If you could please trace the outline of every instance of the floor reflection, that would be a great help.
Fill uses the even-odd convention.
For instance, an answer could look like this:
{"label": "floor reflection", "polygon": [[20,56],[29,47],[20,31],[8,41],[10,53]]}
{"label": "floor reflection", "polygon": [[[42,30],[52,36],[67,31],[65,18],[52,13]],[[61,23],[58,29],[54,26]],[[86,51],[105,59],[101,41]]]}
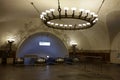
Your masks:
{"label": "floor reflection", "polygon": [[103,65],[102,72],[97,68],[99,68],[98,66],[94,66],[94,67],[89,64],[85,65],[88,67],[85,69],[83,64],[77,64],[75,65],[55,65],[33,66],[21,66],[5,65],[0,65],[0,80],[119,80],[120,72],[120,65],[108,64]]}

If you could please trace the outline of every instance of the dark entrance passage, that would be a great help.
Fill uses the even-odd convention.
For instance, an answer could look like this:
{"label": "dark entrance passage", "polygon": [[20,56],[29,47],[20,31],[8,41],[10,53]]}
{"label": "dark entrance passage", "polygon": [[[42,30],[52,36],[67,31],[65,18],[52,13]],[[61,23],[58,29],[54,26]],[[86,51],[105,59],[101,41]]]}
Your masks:
{"label": "dark entrance passage", "polygon": [[57,37],[54,35],[50,33],[44,32],[40,32],[42,33],[37,33],[28,37],[21,45],[18,50],[17,52],[17,56],[15,57],[23,57],[25,61],[23,62],[28,65],[29,64],[33,64],[34,62],[34,58],[30,57],[25,57],[25,55],[36,55],[38,59],[39,57],[48,58],[48,57],[51,58],[64,57],[69,54],[68,53],[67,49],[62,41],[63,40],[61,40]]}
{"label": "dark entrance passage", "polygon": [[24,58],[24,64],[27,65],[34,65],[36,60],[38,57],[37,55],[25,55]]}

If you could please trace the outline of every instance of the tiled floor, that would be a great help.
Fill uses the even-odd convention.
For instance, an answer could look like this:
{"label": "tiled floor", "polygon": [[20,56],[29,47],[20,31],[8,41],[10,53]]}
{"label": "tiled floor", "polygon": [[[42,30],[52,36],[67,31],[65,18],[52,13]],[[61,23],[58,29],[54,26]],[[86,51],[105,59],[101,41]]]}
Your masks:
{"label": "tiled floor", "polygon": [[64,65],[60,64],[62,65],[50,65],[34,66],[21,66],[5,65],[0,65],[0,80],[120,80],[120,65],[110,64],[106,64],[102,65],[102,68],[101,65],[95,64],[86,64],[88,65],[82,64],[75,64],[71,65],[63,64]]}

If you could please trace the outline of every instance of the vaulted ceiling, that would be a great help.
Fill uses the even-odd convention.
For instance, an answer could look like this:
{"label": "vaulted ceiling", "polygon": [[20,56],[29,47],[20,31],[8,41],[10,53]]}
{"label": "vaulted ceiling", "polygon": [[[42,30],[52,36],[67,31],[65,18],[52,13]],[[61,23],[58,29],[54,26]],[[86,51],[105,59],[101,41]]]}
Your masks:
{"label": "vaulted ceiling", "polygon": [[[47,0],[49,1],[43,0],[0,0],[0,35],[1,39],[0,40],[1,44],[4,44],[7,37],[8,38],[10,36],[15,36],[16,40],[20,41],[20,33],[21,35],[24,31],[24,35],[26,35],[29,33],[26,32],[32,33],[32,32],[34,33],[40,27],[41,27],[40,30],[42,29],[42,23],[39,18],[39,16],[41,12],[46,10],[47,9],[53,8],[57,9],[57,0]],[[69,40],[67,43],[72,40],[77,42],[79,48],[88,49],[103,49],[107,50],[111,48],[116,49],[120,49],[120,46],[118,45],[120,42],[120,4],[120,0],[105,0],[105,1],[100,10],[98,14],[99,16],[99,20],[97,24],[93,27],[89,29],[77,31],[63,31],[66,35],[67,39],[64,40]],[[103,0],[64,0],[60,0],[61,6],[61,8],[66,7],[72,7],[88,9],[92,11],[97,12]],[[36,7],[39,11],[39,13],[36,11],[34,7],[29,3],[33,2]],[[65,35],[60,31],[57,32],[61,32],[60,35]],[[46,27],[45,29],[47,29]]]}

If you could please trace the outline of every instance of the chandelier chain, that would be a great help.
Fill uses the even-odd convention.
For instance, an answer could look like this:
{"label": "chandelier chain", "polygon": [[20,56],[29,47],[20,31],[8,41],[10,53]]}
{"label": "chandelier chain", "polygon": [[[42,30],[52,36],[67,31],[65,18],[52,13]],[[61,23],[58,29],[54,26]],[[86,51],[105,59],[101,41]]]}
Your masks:
{"label": "chandelier chain", "polygon": [[61,12],[60,1],[58,0],[58,9],[59,15],[59,19],[61,19]]}
{"label": "chandelier chain", "polygon": [[97,12],[97,14],[98,14],[103,5],[105,1],[106,0],[102,0],[102,2]]}
{"label": "chandelier chain", "polygon": [[38,9],[34,4],[32,1],[31,4],[37,12],[39,15],[40,13]]}

